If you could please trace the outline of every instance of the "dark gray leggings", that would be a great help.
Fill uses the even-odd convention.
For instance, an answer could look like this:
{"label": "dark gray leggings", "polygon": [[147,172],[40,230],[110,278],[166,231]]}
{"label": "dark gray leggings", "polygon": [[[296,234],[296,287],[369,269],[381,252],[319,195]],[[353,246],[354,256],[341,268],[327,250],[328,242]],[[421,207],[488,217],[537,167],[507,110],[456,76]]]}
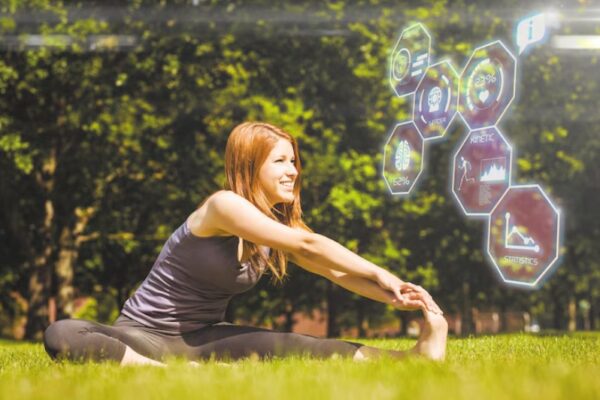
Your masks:
{"label": "dark gray leggings", "polygon": [[236,360],[255,354],[261,358],[280,357],[291,355],[308,355],[320,358],[326,358],[336,354],[352,357],[362,344],[334,339],[326,339],[294,333],[278,332],[260,328],[221,323],[210,325],[188,333],[176,333],[147,327],[121,314],[113,326],[106,325],[86,320],[70,319],[56,321],[47,328],[44,334],[44,345],[47,352],[53,359],[65,359],[73,361],[96,361],[109,360],[120,361],[123,357],[127,346],[147,357],[159,361],[169,356],[181,356],[191,360],[214,359]]}

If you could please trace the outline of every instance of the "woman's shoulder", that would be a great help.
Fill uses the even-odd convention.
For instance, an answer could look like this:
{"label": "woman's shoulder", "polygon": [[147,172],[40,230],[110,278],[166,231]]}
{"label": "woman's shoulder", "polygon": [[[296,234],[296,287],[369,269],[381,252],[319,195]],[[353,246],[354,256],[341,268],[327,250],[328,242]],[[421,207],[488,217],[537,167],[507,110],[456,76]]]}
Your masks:
{"label": "woman's shoulder", "polygon": [[211,195],[207,198],[206,203],[211,202],[211,203],[220,202],[232,202],[241,201],[248,202],[244,197],[239,195],[233,191],[224,189],[216,192]]}
{"label": "woman's shoulder", "polygon": [[186,223],[188,230],[195,236],[199,237],[228,236],[232,236],[232,234],[212,226],[210,213],[211,213],[215,202],[222,202],[225,196],[230,196],[229,193],[234,193],[226,190],[222,190],[212,194],[195,210],[187,218]]}
{"label": "woman's shoulder", "polygon": [[247,201],[246,199],[232,191],[223,189],[215,192],[205,198],[205,199],[197,209],[196,211],[200,209],[214,209],[214,205],[225,205],[242,201]]}
{"label": "woman's shoulder", "polygon": [[205,203],[207,211],[213,216],[221,217],[225,216],[234,215],[252,210],[251,212],[260,212],[260,210],[250,201],[244,197],[230,190],[221,190],[214,193],[206,199]]}

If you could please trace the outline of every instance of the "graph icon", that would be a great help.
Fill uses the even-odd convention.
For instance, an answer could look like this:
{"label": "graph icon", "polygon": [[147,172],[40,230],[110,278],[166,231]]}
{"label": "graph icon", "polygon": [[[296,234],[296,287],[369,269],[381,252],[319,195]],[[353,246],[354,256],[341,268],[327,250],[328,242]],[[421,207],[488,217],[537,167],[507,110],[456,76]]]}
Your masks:
{"label": "graph icon", "polygon": [[530,251],[537,253],[541,250],[539,246],[532,237],[525,235],[521,233],[516,225],[510,226],[510,213],[506,211],[505,216],[505,248],[510,249]]}
{"label": "graph icon", "polygon": [[481,169],[480,182],[495,182],[502,181],[506,180],[507,175],[506,166],[506,157],[499,157],[501,158],[483,159],[481,162]]}

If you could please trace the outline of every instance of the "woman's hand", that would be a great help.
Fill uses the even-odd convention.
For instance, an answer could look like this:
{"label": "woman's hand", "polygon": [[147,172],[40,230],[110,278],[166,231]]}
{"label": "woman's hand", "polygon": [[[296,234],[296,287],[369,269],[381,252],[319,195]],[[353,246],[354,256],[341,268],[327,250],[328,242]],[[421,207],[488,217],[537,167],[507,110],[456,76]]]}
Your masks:
{"label": "woman's hand", "polygon": [[395,298],[392,301],[392,305],[397,308],[403,310],[415,310],[420,309],[433,312],[437,314],[443,314],[442,310],[437,305],[427,291],[420,286],[407,282],[403,281],[391,273],[382,269],[378,274],[376,280],[380,287],[393,293]]}
{"label": "woman's hand", "polygon": [[430,314],[443,315],[443,313],[439,307],[433,301],[429,302],[424,295],[418,292],[408,292],[410,293],[403,294],[401,299],[397,299],[395,296],[391,295],[392,297],[388,304],[389,304],[398,309],[404,311],[411,311],[422,310],[424,315]]}

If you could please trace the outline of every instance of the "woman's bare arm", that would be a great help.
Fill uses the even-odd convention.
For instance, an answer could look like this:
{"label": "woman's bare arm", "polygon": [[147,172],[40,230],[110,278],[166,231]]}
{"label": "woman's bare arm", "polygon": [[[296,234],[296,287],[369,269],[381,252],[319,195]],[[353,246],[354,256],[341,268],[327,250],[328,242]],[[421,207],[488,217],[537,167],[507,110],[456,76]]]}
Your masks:
{"label": "woman's bare arm", "polygon": [[281,250],[310,260],[320,264],[325,264],[336,270],[371,279],[376,280],[381,269],[374,264],[357,255],[343,246],[325,236],[289,227],[270,218],[265,215],[246,199],[230,191],[220,191],[207,200],[207,211],[205,215],[205,223],[209,229],[219,230],[237,236],[254,243]]}
{"label": "woman's bare arm", "polygon": [[[221,191],[216,193],[207,200],[204,221],[207,229],[225,232],[251,242],[277,249],[301,258],[315,265],[324,265],[331,270],[342,272],[355,276],[362,277],[377,283],[382,289],[391,291],[400,302],[404,299],[403,292],[414,291],[420,292],[429,297],[428,293],[418,286],[401,280],[390,273],[347,249],[333,240],[321,235],[289,227],[268,217],[246,199],[230,191]],[[429,301],[430,309],[435,310]]]}
{"label": "woman's bare arm", "polygon": [[289,260],[308,271],[322,276],[342,287],[361,296],[380,302],[391,305],[402,310],[414,310],[421,309],[424,311],[434,307],[429,307],[428,302],[428,298],[421,293],[413,291],[404,294],[402,300],[398,300],[392,292],[384,289],[374,281],[365,278],[334,270],[316,264],[304,258],[292,255]]}

